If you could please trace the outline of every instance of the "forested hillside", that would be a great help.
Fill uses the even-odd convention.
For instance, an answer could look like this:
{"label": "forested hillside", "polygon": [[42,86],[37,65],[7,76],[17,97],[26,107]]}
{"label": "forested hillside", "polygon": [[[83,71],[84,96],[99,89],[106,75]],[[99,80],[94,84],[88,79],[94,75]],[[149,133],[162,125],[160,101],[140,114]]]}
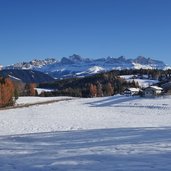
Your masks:
{"label": "forested hillside", "polygon": [[14,79],[16,79],[20,80],[25,83],[41,83],[48,82],[52,82],[55,80],[52,77],[47,74],[37,71],[32,70],[18,69],[5,69],[0,71],[0,75],[3,77],[7,77],[8,76]]}
{"label": "forested hillside", "polygon": [[128,86],[133,87],[138,87],[138,84],[134,82],[129,83],[127,82],[123,79],[119,77],[119,73],[117,71],[113,71],[111,72],[98,74],[91,76],[83,78],[76,78],[60,80],[55,82],[56,83],[48,84],[40,84],[39,87],[57,89],[57,91],[53,92],[48,92],[44,93],[45,96],[56,95],[66,95],[80,97],[93,97],[110,96],[124,91],[122,90]]}
{"label": "forested hillside", "polygon": [[139,87],[139,84],[133,80],[132,82],[128,82],[124,79],[119,76],[124,75],[135,75],[140,77],[145,75],[148,79],[153,79],[162,81],[167,80],[171,77],[171,70],[165,70],[167,71],[159,70],[139,69],[141,70],[114,70],[109,72],[97,74],[92,76],[81,78],[74,78],[59,80],[54,83],[50,83],[40,84],[39,87],[42,88],[46,88],[55,89],[58,91],[50,92],[44,92],[43,91],[42,96],[53,96],[64,95],[68,96],[85,97],[94,97],[109,96],[120,93],[123,93],[124,89],[128,87]]}

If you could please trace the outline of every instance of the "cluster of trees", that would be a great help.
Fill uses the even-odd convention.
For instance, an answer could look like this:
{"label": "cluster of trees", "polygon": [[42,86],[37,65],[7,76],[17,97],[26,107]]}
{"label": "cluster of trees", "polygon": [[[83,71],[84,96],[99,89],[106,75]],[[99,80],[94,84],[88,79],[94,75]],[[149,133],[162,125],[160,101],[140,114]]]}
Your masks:
{"label": "cluster of trees", "polygon": [[21,95],[28,96],[36,96],[37,95],[37,91],[34,89],[36,88],[36,84],[34,83],[27,83],[27,85],[26,83],[23,91]]}
{"label": "cluster of trees", "polygon": [[17,99],[17,92],[12,82],[9,78],[2,78],[1,76],[0,81],[0,107],[5,107],[11,105],[13,105],[14,104],[16,99]]}
{"label": "cluster of trees", "polygon": [[150,79],[153,79],[161,81],[161,80],[171,78],[171,69],[166,70],[154,69],[124,69],[126,70],[114,71],[115,72],[116,72],[120,75],[140,75],[138,76],[148,75],[146,76]]}
{"label": "cluster of trees", "polygon": [[35,89],[37,86],[35,83],[25,83],[20,80],[12,80],[12,82],[15,88],[15,90],[19,97],[20,96],[33,96],[37,95],[37,93]]}
{"label": "cluster of trees", "polygon": [[6,77],[0,77],[0,108],[8,106],[11,106],[15,104],[15,103],[18,98],[18,96],[23,96],[21,95],[28,96],[33,96],[37,95],[37,93],[35,89],[36,85],[37,84],[31,83],[25,84],[21,82],[12,81],[10,78]]}

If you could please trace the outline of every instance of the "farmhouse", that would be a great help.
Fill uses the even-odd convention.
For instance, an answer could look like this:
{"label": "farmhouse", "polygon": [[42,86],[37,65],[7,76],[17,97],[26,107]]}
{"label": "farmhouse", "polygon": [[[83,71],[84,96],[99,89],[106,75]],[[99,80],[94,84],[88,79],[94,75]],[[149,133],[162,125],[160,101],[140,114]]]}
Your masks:
{"label": "farmhouse", "polygon": [[170,94],[171,94],[171,81],[168,82],[160,86],[163,88],[163,89],[165,93]]}
{"label": "farmhouse", "polygon": [[126,88],[124,91],[124,95],[129,96],[138,95],[140,91],[140,89],[138,88]]}
{"label": "farmhouse", "polygon": [[163,88],[156,86],[149,86],[151,87],[147,87],[144,91],[144,96],[147,97],[153,97],[161,95],[163,92]]}

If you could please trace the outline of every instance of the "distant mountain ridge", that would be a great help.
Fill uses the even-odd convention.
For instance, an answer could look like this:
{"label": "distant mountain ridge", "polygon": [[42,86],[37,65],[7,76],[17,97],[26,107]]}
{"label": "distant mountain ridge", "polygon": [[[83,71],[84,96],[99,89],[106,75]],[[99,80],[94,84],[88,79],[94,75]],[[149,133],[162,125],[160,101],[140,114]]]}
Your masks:
{"label": "distant mountain ridge", "polygon": [[47,74],[40,72],[41,71],[31,70],[15,69],[4,69],[0,71],[0,76],[4,77],[8,77],[7,76],[11,78],[12,80],[16,80],[21,81],[24,83],[47,83],[56,81],[53,79],[55,78],[53,78]]}
{"label": "distant mountain ridge", "polygon": [[101,72],[109,71],[115,69],[120,69],[118,70],[127,69],[142,69],[140,68],[147,69],[165,69],[168,67],[164,62],[157,60],[140,56],[134,59],[127,59],[123,56],[121,56],[117,58],[111,57],[95,59],[84,58],[78,55],[74,54],[73,55],[68,57],[64,57],[59,61],[53,58],[48,58],[44,60],[39,60],[37,59],[33,60],[34,61],[18,63],[3,68],[8,69],[30,69],[40,71],[48,74],[56,78],[57,78],[80,77],[95,74]]}
{"label": "distant mountain ridge", "polygon": [[4,69],[31,69],[42,68],[44,66],[55,63],[56,62],[58,62],[53,58],[48,58],[41,60],[37,59],[31,60],[33,61],[25,62],[18,63],[4,67]]}

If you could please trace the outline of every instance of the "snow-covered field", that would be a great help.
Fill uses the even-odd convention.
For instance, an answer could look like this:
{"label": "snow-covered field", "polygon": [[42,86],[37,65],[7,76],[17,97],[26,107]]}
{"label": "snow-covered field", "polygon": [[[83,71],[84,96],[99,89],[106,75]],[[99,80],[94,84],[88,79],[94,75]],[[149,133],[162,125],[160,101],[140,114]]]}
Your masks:
{"label": "snow-covered field", "polygon": [[[127,97],[118,95],[113,97],[95,98],[87,99],[73,98],[72,100],[62,101],[55,103],[51,103],[44,105],[38,105],[25,108],[10,109],[0,111],[0,170],[5,171],[50,171],[54,170],[65,171],[76,170],[83,171],[88,170],[128,171],[150,171],[171,170],[171,97],[163,97],[151,99],[136,97]],[[23,97],[18,100],[18,104],[25,104],[41,101],[43,98]],[[50,97],[45,100],[51,100]]]}
{"label": "snow-covered field", "polygon": [[131,82],[134,80],[136,82],[138,82],[139,86],[143,88],[145,88],[151,85],[158,83],[158,80],[153,80],[146,78],[142,79],[134,78],[135,79],[131,78],[135,75],[121,75],[120,77],[125,79],[126,81]]}
{"label": "snow-covered field", "polygon": [[19,98],[16,103],[16,105],[17,105],[32,104],[44,102],[48,102],[56,100],[71,99],[71,97],[59,96],[61,97],[49,97],[51,98],[47,97],[37,97],[35,96],[31,97],[27,96],[29,97],[19,97]]}

